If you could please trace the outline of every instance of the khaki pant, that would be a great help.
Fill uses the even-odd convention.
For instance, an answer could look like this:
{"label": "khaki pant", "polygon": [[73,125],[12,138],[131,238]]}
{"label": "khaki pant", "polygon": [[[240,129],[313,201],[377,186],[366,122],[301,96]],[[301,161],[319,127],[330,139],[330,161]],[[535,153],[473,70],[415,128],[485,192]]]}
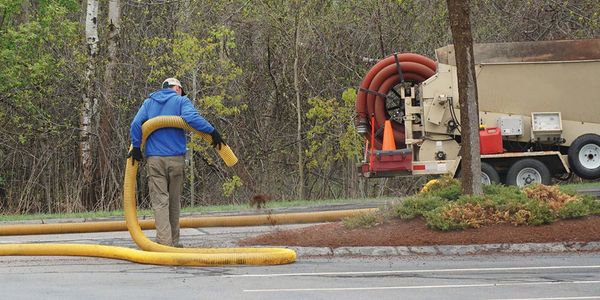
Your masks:
{"label": "khaki pant", "polygon": [[147,167],[149,191],[150,198],[155,217],[156,235],[156,242],[160,244],[171,246],[175,246],[179,244],[179,235],[180,229],[179,225],[180,209],[181,205],[180,200],[183,187],[185,159],[184,156],[152,156],[147,158]]}

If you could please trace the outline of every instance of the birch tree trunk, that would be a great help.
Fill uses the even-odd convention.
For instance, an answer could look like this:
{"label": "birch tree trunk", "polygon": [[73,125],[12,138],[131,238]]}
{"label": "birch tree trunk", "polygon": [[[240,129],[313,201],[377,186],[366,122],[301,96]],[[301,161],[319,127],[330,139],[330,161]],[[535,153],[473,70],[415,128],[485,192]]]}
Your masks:
{"label": "birch tree trunk", "polygon": [[86,40],[88,55],[85,77],[85,89],[80,117],[80,157],[84,183],[83,204],[89,206],[93,201],[92,197],[93,168],[94,168],[93,159],[92,145],[94,133],[94,122],[96,115],[98,100],[95,94],[96,93],[95,80],[96,57],[98,53],[98,31],[97,27],[98,5],[98,0],[88,0],[86,13],[85,28]]}
{"label": "birch tree trunk", "polygon": [[[294,58],[293,73],[295,95],[296,99],[297,121],[297,136],[298,174],[299,177],[298,182],[298,199],[304,199],[304,166],[303,157],[302,134],[302,121],[301,98],[299,87],[299,72],[298,68],[299,60],[299,30],[300,22],[299,9],[296,9],[294,32]],[[296,2],[297,6],[298,2]]]}
{"label": "birch tree trunk", "polygon": [[475,73],[473,51],[473,41],[471,32],[469,0],[447,0],[448,11],[455,51],[457,65],[457,69],[459,100],[461,116],[462,160],[461,164],[462,182],[462,190],[463,194],[472,195],[479,195],[483,194],[481,178],[480,144],[479,133],[479,115],[477,93],[477,87]]}

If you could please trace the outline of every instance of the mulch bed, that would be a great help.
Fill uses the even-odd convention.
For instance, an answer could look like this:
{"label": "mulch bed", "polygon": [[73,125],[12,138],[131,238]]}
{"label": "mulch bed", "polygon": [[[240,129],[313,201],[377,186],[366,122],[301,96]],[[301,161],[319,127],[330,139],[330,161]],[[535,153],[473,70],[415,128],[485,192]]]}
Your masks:
{"label": "mulch bed", "polygon": [[442,245],[484,244],[505,243],[538,243],[561,242],[581,242],[600,241],[600,216],[590,216],[581,219],[561,220],[549,225],[535,226],[516,226],[508,224],[503,224],[465,230],[444,232],[427,228],[425,221],[421,219],[405,220],[392,220],[372,228],[347,230],[340,222],[312,226],[300,229],[279,231],[240,241],[241,246],[263,245],[284,246],[322,247],[361,246],[397,246]]}

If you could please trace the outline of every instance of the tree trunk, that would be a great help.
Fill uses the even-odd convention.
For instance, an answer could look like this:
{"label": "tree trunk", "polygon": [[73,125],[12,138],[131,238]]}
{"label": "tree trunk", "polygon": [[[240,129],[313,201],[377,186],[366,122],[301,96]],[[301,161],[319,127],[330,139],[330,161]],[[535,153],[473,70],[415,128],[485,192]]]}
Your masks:
{"label": "tree trunk", "polygon": [[96,64],[96,59],[98,52],[98,31],[97,27],[98,5],[98,0],[88,0],[87,5],[85,28],[86,40],[88,55],[85,77],[85,91],[83,97],[82,109],[80,115],[80,157],[84,183],[83,199],[82,200],[85,206],[90,207],[95,202],[93,198],[93,175],[94,163],[93,150],[94,122],[96,115],[98,100],[96,96],[95,76]]}
{"label": "tree trunk", "polygon": [[120,30],[120,0],[110,0],[108,8],[108,16],[107,25],[108,23],[107,49],[108,63],[105,70],[104,77],[104,96],[101,105],[99,117],[100,128],[99,163],[98,173],[101,184],[102,182],[100,198],[103,202],[101,206],[102,209],[110,209],[113,203],[104,203],[104,199],[113,199],[116,194],[119,184],[110,163],[110,159],[112,146],[111,142],[113,134],[111,125],[112,121],[110,111],[115,108],[115,101],[114,97],[116,84],[115,78],[117,63],[117,43]]}
{"label": "tree trunk", "polygon": [[479,195],[483,194],[481,179],[481,171],[479,129],[479,121],[476,78],[475,73],[473,53],[473,41],[471,32],[469,0],[447,0],[448,11],[455,51],[457,66],[457,70],[461,125],[462,153],[461,174],[462,172],[462,193],[468,195]]}
{"label": "tree trunk", "polygon": [[294,37],[294,64],[293,69],[294,87],[296,99],[297,121],[297,143],[298,165],[298,199],[304,199],[305,195],[304,194],[304,166],[303,157],[302,134],[302,119],[301,98],[299,86],[299,72],[298,68],[299,60],[299,34],[300,18],[298,10],[296,10],[295,20]]}
{"label": "tree trunk", "polygon": [[384,45],[384,39],[382,25],[382,14],[381,10],[382,2],[378,0],[377,3],[377,18],[375,21],[377,25],[378,34],[379,40],[380,45],[381,57],[385,57],[387,53],[387,52]]}
{"label": "tree trunk", "polygon": [[[193,147],[190,147],[188,151],[189,151],[189,162],[190,168],[189,172],[190,194],[190,206],[193,207],[195,206],[195,161],[194,156],[195,156]],[[197,85],[197,77],[198,69],[194,67],[192,75],[192,83],[191,100],[194,106],[196,105]],[[191,135],[191,140],[193,141],[195,135]]]}

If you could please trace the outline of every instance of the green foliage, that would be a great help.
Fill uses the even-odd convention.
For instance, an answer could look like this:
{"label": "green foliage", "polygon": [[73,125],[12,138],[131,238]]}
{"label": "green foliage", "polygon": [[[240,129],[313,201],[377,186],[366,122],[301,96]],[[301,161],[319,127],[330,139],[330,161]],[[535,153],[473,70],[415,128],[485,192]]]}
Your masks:
{"label": "green foliage", "polygon": [[448,201],[438,196],[428,195],[424,195],[420,196],[412,196],[407,198],[399,205],[394,208],[396,215],[402,219],[412,219],[416,217],[421,216],[425,217],[429,213],[437,208],[442,207],[448,204]]}
{"label": "green foliage", "polygon": [[585,202],[589,209],[591,215],[600,215],[600,201],[599,201],[592,196],[590,195],[584,195],[582,201]]}
{"label": "green foliage", "polygon": [[238,188],[244,185],[240,177],[236,176],[234,176],[224,181],[223,186],[223,194],[227,197],[231,196],[235,192],[237,188]]}
{"label": "green foliage", "polygon": [[[162,37],[149,38],[143,41],[144,49],[152,49],[153,51],[145,55],[151,68],[148,78],[149,83],[161,82],[165,78],[171,76],[183,78],[188,78],[195,73],[199,81],[198,87],[201,89],[202,95],[199,102],[203,112],[210,114],[214,113],[220,116],[229,116],[236,115],[247,108],[247,104],[240,104],[240,98],[229,90],[231,84],[242,75],[242,69],[226,56],[228,52],[236,48],[234,33],[230,28],[223,26],[217,26],[208,31],[207,35],[202,38],[188,33],[176,32],[172,38]],[[191,82],[184,84],[188,93],[191,92]]]}
{"label": "green foliage", "polygon": [[406,219],[420,216],[424,217],[431,228],[442,230],[450,230],[481,226],[500,223],[510,223],[516,225],[539,225],[552,223],[558,218],[577,218],[600,212],[598,201],[588,196],[570,195],[561,192],[557,186],[540,186],[529,187],[522,190],[514,186],[508,186],[496,185],[484,186],[484,196],[478,196],[460,195],[456,198],[456,192],[460,190],[460,184],[450,178],[444,178],[427,185],[419,195],[409,197],[394,209],[398,217]]}
{"label": "green foliage", "polygon": [[527,212],[527,218],[521,222],[518,220],[514,223],[519,225],[523,224],[528,225],[538,225],[549,224],[555,221],[556,217],[550,208],[542,202],[531,199],[531,201],[527,202],[523,209],[516,212],[517,216],[519,212]]}
{"label": "green foliage", "polygon": [[424,195],[435,196],[439,197],[445,200],[457,200],[462,194],[460,181],[449,176],[443,176],[424,187],[423,192]]}
{"label": "green foliage", "polygon": [[[197,78],[200,97],[198,105],[202,114],[210,120],[212,115],[221,116],[231,116],[238,115],[247,108],[247,103],[241,103],[240,97],[231,91],[231,87],[242,74],[242,69],[233,62],[226,54],[236,48],[234,33],[230,28],[223,26],[216,26],[209,29],[205,36],[201,36],[180,32],[175,32],[172,38],[161,36],[149,38],[143,41],[144,51],[152,51],[142,53],[146,58],[151,69],[147,79],[149,83],[161,82],[166,77],[175,76],[181,79],[187,93],[191,98],[192,86],[190,79],[186,82],[184,78],[188,78],[195,73]],[[188,147],[201,154],[209,164],[215,163],[211,157],[212,153],[207,144],[199,139],[192,139]],[[232,182],[225,182],[224,186],[232,187]],[[234,189],[228,188],[225,194],[232,193]]]}
{"label": "green foliage", "polygon": [[590,215],[600,214],[600,202],[590,195],[586,195],[582,197],[581,201],[575,201],[567,202],[558,212],[558,217],[561,219],[567,219],[578,218]]}
{"label": "green foliage", "polygon": [[306,116],[310,123],[306,136],[308,144],[305,154],[307,159],[307,168],[312,169],[320,168],[323,170],[329,170],[335,162],[343,160],[355,160],[358,156],[361,150],[362,139],[358,134],[353,124],[354,104],[356,93],[355,89],[347,89],[342,96],[342,102],[334,98],[328,99],[317,97],[308,99],[310,108],[306,114]]}
{"label": "green foliage", "polygon": [[377,225],[381,222],[381,216],[376,212],[367,213],[361,214],[355,216],[343,218],[342,221],[343,226],[347,229],[368,228],[373,227]]}
{"label": "green foliage", "polygon": [[[77,70],[69,66],[71,55],[77,54],[78,31],[79,25],[78,20],[69,20],[69,14],[78,8],[78,1],[44,1],[40,3],[39,13],[31,18],[28,22],[12,27],[0,30],[0,89],[0,95],[9,99],[11,104],[8,108],[0,105],[0,115],[6,116],[10,128],[16,130],[14,137],[22,144],[36,134],[38,128],[43,128],[45,133],[55,134],[66,118],[54,114],[65,106],[60,102],[49,101],[61,93],[56,87],[61,86],[64,78],[71,77],[71,86],[76,84],[72,72]],[[0,10],[5,7],[5,18],[19,9],[15,6],[3,1],[0,5]],[[72,52],[64,52],[67,48]],[[10,109],[8,114],[4,109]]]}
{"label": "green foliage", "polygon": [[589,206],[582,202],[570,202],[565,204],[565,206],[560,209],[558,213],[558,217],[562,219],[568,219],[579,218],[590,214]]}
{"label": "green foliage", "polygon": [[444,213],[446,208],[444,207],[438,207],[433,210],[425,214],[425,218],[427,222],[428,227],[434,229],[445,231],[453,230],[464,229],[468,227],[468,223],[464,221],[460,221],[456,219],[446,217]]}
{"label": "green foliage", "polygon": [[498,208],[500,210],[506,210],[511,212],[515,212],[519,210],[526,203],[530,201],[522,191],[518,187],[514,186],[507,186],[494,184],[492,185],[487,185],[483,187],[484,193],[486,197],[486,200],[491,202],[493,206]]}

